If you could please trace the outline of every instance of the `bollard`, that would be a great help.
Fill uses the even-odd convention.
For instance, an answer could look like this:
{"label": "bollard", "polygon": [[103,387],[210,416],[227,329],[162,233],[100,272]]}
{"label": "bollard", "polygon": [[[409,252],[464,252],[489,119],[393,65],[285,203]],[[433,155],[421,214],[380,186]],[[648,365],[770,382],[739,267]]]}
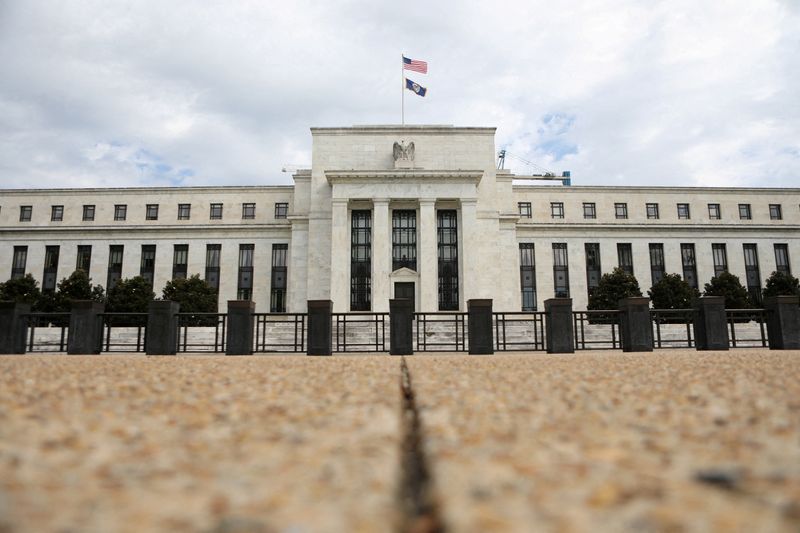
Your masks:
{"label": "bollard", "polygon": [[574,353],[575,347],[573,324],[572,303],[572,298],[554,298],[545,300],[545,324],[547,353]]}
{"label": "bollard", "polygon": [[694,301],[693,326],[697,350],[729,350],[729,340],[725,309],[724,296],[702,296]]}
{"label": "bollard", "polygon": [[147,322],[146,337],[146,355],[175,355],[177,350],[178,330],[178,321],[176,315],[179,311],[180,303],[166,300],[156,300],[149,303]]}
{"label": "bollard", "polygon": [[467,301],[468,307],[468,326],[469,354],[494,354],[492,319],[492,299],[471,299]]}
{"label": "bollard", "polygon": [[71,310],[68,333],[67,354],[101,354],[103,328],[100,314],[104,312],[105,303],[88,300],[72,300],[71,305]]}
{"label": "bollard", "polygon": [[800,296],[774,296],[765,298],[763,303],[767,313],[767,326],[770,349],[793,350],[800,349]]}
{"label": "bollard", "polygon": [[413,301],[409,299],[389,299],[390,317],[390,355],[413,355],[413,345],[412,341],[413,331]]}
{"label": "bollard", "polygon": [[646,297],[631,297],[620,300],[618,304],[620,323],[620,331],[621,345],[624,352],[653,352],[653,335],[649,304],[650,300]]}
{"label": "bollard", "polygon": [[248,300],[230,300],[227,304],[227,312],[226,355],[252,355],[253,351],[254,327],[254,322],[255,302]]}
{"label": "bollard", "polygon": [[308,338],[307,355],[332,355],[331,332],[332,300],[308,300]]}
{"label": "bollard", "polygon": [[8,301],[2,301],[0,304],[0,354],[24,354],[26,351],[27,325],[28,321],[24,315],[30,313],[31,308],[31,304]]}

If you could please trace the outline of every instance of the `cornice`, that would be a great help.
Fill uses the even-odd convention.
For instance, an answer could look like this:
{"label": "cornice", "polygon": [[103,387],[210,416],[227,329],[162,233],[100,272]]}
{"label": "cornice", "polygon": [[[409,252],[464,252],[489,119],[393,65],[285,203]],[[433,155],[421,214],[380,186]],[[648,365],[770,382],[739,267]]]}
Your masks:
{"label": "cornice", "polygon": [[326,178],[330,185],[342,183],[387,182],[420,183],[428,183],[437,181],[456,182],[478,184],[484,174],[484,170],[454,170],[392,169],[390,170],[329,170],[325,171]]}
{"label": "cornice", "polygon": [[645,193],[649,192],[664,193],[705,192],[740,194],[746,193],[793,194],[800,194],[800,188],[779,188],[761,187],[757,188],[745,187],[703,187],[681,186],[629,186],[607,185],[573,185],[569,186],[551,185],[529,185],[515,184],[511,187],[514,192],[533,191],[541,192],[542,191],[575,194],[589,192],[636,192]]}
{"label": "cornice", "polygon": [[356,125],[349,127],[310,127],[311,135],[341,135],[364,134],[383,134],[392,133],[400,135],[417,134],[436,134],[441,135],[464,134],[475,134],[479,135],[494,134],[496,131],[496,127],[462,127],[444,124],[440,125],[393,125]]}
{"label": "cornice", "polygon": [[229,193],[278,192],[293,192],[294,186],[288,183],[287,185],[221,186],[162,187],[130,187],[108,188],[46,188],[38,189],[34,188],[22,189],[0,189],[0,194],[5,195],[52,194],[107,194],[116,195],[121,193],[138,195],[172,193],[184,193],[217,192]]}

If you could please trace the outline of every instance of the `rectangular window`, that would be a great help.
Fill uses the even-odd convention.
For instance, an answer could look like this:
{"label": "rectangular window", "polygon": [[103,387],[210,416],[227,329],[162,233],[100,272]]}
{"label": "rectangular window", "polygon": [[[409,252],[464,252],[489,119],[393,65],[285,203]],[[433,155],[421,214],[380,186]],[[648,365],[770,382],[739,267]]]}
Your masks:
{"label": "rectangular window", "polygon": [[519,243],[520,263],[520,274],[522,311],[537,311],[536,285],[535,266],[534,247],[534,243]]}
{"label": "rectangular window", "polygon": [[211,203],[210,206],[210,220],[221,220],[223,212],[223,203]]}
{"label": "rectangular window", "polygon": [[32,215],[32,206],[29,205],[25,206],[20,206],[20,214],[19,221],[24,222],[31,221]]}
{"label": "rectangular window", "polygon": [[745,263],[745,269],[747,288],[753,303],[760,306],[761,300],[760,271],[756,244],[743,244],[743,248]]}
{"label": "rectangular window", "polygon": [[563,202],[551,202],[550,206],[551,208],[551,218],[556,219],[564,219],[564,206]]}
{"label": "rectangular window", "polygon": [[530,202],[518,202],[518,209],[520,217],[527,218],[532,218],[532,210]]}
{"label": "rectangular window", "polygon": [[288,203],[275,203],[274,208],[274,215],[275,219],[286,219],[288,214]]}
{"label": "rectangular window", "polygon": [[620,268],[627,273],[634,276],[632,252],[632,245],[629,243],[617,243],[618,257],[618,263]]}
{"label": "rectangular window", "polygon": [[83,205],[83,209],[82,220],[85,221],[94,221],[95,217],[95,205]]}
{"label": "rectangular window", "polygon": [[122,221],[126,220],[127,205],[123,204],[116,204],[114,211],[114,221]]}
{"label": "rectangular window", "polygon": [[253,266],[254,244],[240,244],[239,251],[239,265],[237,287],[237,299],[242,300],[252,300],[253,278]]}
{"label": "rectangular window", "polygon": [[109,259],[107,276],[106,293],[115,287],[118,281],[121,279],[123,262],[123,253],[124,249],[123,245],[110,245],[109,250]]}
{"label": "rectangular window", "polygon": [[774,249],[776,265],[776,271],[791,275],[791,271],[790,266],[788,250],[788,244],[774,244]]}
{"label": "rectangular window", "polygon": [[588,296],[590,296],[598,285],[602,274],[600,258],[600,247],[599,243],[585,243],[586,268]]}
{"label": "rectangular window", "polygon": [[159,204],[146,204],[146,220],[157,220],[158,218]]}
{"label": "rectangular window", "polygon": [[596,219],[596,204],[593,202],[584,202],[583,205],[583,215],[585,219]]}
{"label": "rectangular window", "polygon": [[685,203],[677,203],[677,213],[679,219],[690,219],[690,208],[689,204]]}
{"label": "rectangular window", "polygon": [[567,247],[567,243],[552,243],[553,253],[553,264],[555,297],[561,297],[568,298],[570,294],[569,285],[568,256]]}
{"label": "rectangular window", "polygon": [[751,208],[750,204],[739,204],[739,215],[740,219],[745,220],[751,220]]}
{"label": "rectangular window", "polygon": [[272,251],[271,295],[270,308],[270,312],[286,312],[287,267],[288,244],[272,244]]}
{"label": "rectangular window", "polygon": [[782,206],[779,204],[770,204],[769,206],[770,220],[782,220]]}
{"label": "rectangular window", "polygon": [[450,310],[457,310],[459,306],[458,257],[458,241],[457,212],[453,210],[438,210],[437,215],[438,272],[438,298],[439,310],[443,311]]}
{"label": "rectangular window", "polygon": [[712,243],[712,256],[714,271],[714,276],[716,277],[724,272],[728,271],[728,266],[726,244],[722,243]]}
{"label": "rectangular window", "polygon": [[651,271],[651,277],[652,285],[657,284],[664,276],[665,272],[664,249],[662,243],[649,243],[649,251]]}
{"label": "rectangular window", "polygon": [[191,204],[178,204],[178,220],[189,220],[190,218]]}
{"label": "rectangular window", "polygon": [[207,244],[206,257],[205,279],[208,284],[215,289],[219,289],[220,267],[221,244]]}
{"label": "rectangular window", "polygon": [[255,215],[256,203],[242,203],[242,219],[254,219]]}
{"label": "rectangular window", "polygon": [[371,307],[371,210],[353,210],[351,214],[351,240],[350,311],[369,311]]}
{"label": "rectangular window", "polygon": [[16,279],[24,277],[25,273],[27,258],[28,246],[14,246],[13,253],[11,276],[11,279]]}
{"label": "rectangular window", "polygon": [[156,245],[141,245],[140,276],[146,280],[152,287],[154,282],[154,277],[156,253]]}
{"label": "rectangular window", "polygon": [[615,219],[627,219],[628,217],[627,203],[615,203]]}
{"label": "rectangular window", "polygon": [[51,208],[51,221],[63,221],[64,207],[63,205],[52,205]]}
{"label": "rectangular window", "polygon": [[44,268],[42,282],[42,290],[45,292],[50,292],[55,291],[57,280],[57,272],[59,257],[60,247],[56,245],[45,247],[45,253]]}
{"label": "rectangular window", "polygon": [[709,203],[708,206],[709,219],[713,220],[717,220],[721,219],[721,213],[720,204],[716,203]]}
{"label": "rectangular window", "polygon": [[692,243],[681,243],[681,254],[683,273],[683,279],[688,283],[690,287],[697,289],[698,287],[695,249],[695,245]]}
{"label": "rectangular window", "polygon": [[76,270],[82,270],[88,274],[90,272],[92,245],[78,245],[77,249]]}
{"label": "rectangular window", "polygon": [[416,239],[417,235],[416,218],[416,210],[392,210],[392,271],[396,270],[400,268],[405,267],[415,271],[417,270],[416,251]]}
{"label": "rectangular window", "polygon": [[646,203],[646,215],[648,219],[660,219],[659,210],[659,203]]}
{"label": "rectangular window", "polygon": [[188,269],[188,251],[189,247],[188,244],[174,244],[172,279],[184,279],[187,277]]}

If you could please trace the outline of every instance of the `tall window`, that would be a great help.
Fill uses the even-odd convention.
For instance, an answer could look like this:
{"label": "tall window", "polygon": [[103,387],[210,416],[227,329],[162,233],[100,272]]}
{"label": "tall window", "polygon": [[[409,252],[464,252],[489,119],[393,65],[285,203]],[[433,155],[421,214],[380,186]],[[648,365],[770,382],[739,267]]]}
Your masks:
{"label": "tall window", "polygon": [[719,276],[722,273],[728,271],[728,266],[726,244],[722,243],[712,243],[712,257],[715,277]]}
{"label": "tall window", "polygon": [[51,221],[63,221],[64,207],[63,205],[52,205],[51,208]]}
{"label": "tall window", "polygon": [[695,245],[692,243],[681,243],[681,255],[684,280],[693,288],[698,288],[697,271],[696,266]]}
{"label": "tall window", "polygon": [[402,267],[417,271],[416,250],[416,210],[393,210],[392,215],[392,271],[396,270]]}
{"label": "tall window", "polygon": [[188,269],[188,251],[189,247],[188,244],[174,244],[172,279],[184,279],[187,277]]}
{"label": "tall window", "polygon": [[123,204],[116,204],[114,211],[114,221],[122,221],[126,220],[127,209],[127,205]]}
{"label": "tall window", "polygon": [[253,276],[253,266],[254,244],[240,244],[239,251],[239,265],[237,285],[237,299],[242,300],[252,300]]}
{"label": "tall window", "polygon": [[178,220],[190,220],[191,204],[178,204],[178,217],[177,215]]}
{"label": "tall window", "polygon": [[659,219],[659,203],[646,203],[646,214],[648,219]]}
{"label": "tall window", "polygon": [[221,249],[221,244],[207,244],[206,255],[206,260],[205,279],[208,284],[215,289],[219,288],[220,261]]}
{"label": "tall window", "polygon": [[617,243],[618,257],[618,263],[620,268],[627,273],[631,275],[634,275],[632,252],[632,245],[629,243]]}
{"label": "tall window", "polygon": [[95,205],[83,205],[83,209],[82,218],[83,221],[93,221],[95,218]]}
{"label": "tall window", "polygon": [[627,219],[628,217],[627,203],[615,203],[615,219]]}
{"label": "tall window", "polygon": [[598,285],[602,274],[600,258],[600,247],[599,243],[585,243],[586,268],[588,296],[590,296]]}
{"label": "tall window", "polygon": [[677,203],[677,213],[679,219],[690,219],[690,207],[688,203]]}
{"label": "tall window", "polygon": [[747,286],[752,302],[759,305],[761,301],[760,272],[758,259],[757,248],[757,244],[743,244],[743,248],[745,264],[745,269]]}
{"label": "tall window", "polygon": [[121,279],[123,262],[123,253],[124,249],[123,245],[110,245],[109,250],[109,259],[107,277],[106,292],[107,292],[114,288],[118,281]]}
{"label": "tall window", "polygon": [[12,264],[11,279],[16,279],[24,277],[25,273],[27,258],[28,246],[14,246]]}
{"label": "tall window", "polygon": [[721,215],[720,204],[716,203],[709,203],[708,206],[709,219],[713,220],[717,220],[721,219]]}
{"label": "tall window", "polygon": [[351,265],[350,280],[351,284],[350,299],[350,311],[369,311],[371,307],[371,210],[353,210],[351,214]]}
{"label": "tall window", "polygon": [[780,204],[770,204],[769,206],[770,220],[782,220],[782,208]]}
{"label": "tall window", "polygon": [[438,210],[437,215],[438,270],[438,296],[439,310],[457,310],[459,305],[458,262],[457,214],[455,210]]}
{"label": "tall window", "polygon": [[287,262],[288,244],[272,244],[272,251],[271,295],[270,306],[270,312],[286,312]]}
{"label": "tall window", "polygon": [[256,203],[242,203],[242,219],[255,219],[255,213]]}
{"label": "tall window", "polygon": [[550,206],[551,208],[551,218],[556,219],[564,219],[564,206],[563,202],[551,202]]}
{"label": "tall window", "polygon": [[662,243],[649,243],[649,250],[652,286],[656,284],[663,278],[665,273],[664,250]]}
{"label": "tall window", "polygon": [[536,311],[537,307],[535,267],[534,243],[519,243],[520,261],[520,271],[521,293],[522,311]]}
{"label": "tall window", "polygon": [[141,245],[140,276],[148,281],[148,282],[153,287],[154,279],[155,264],[156,252],[156,245]]}
{"label": "tall window", "polygon": [[776,271],[791,275],[791,272],[788,251],[788,244],[774,244],[774,249],[776,264]]}
{"label": "tall window", "polygon": [[210,203],[210,220],[218,220],[222,219],[223,211],[223,203]]}
{"label": "tall window", "polygon": [[49,292],[55,291],[57,279],[57,272],[60,250],[58,245],[45,246],[45,255],[43,276],[42,287],[42,291]]}
{"label": "tall window", "polygon": [[740,219],[745,220],[749,220],[752,218],[751,213],[751,208],[750,204],[738,204],[739,211],[739,215]]}
{"label": "tall window", "polygon": [[286,219],[288,214],[288,203],[283,202],[279,202],[274,204],[274,219]]}
{"label": "tall window", "polygon": [[92,245],[78,245],[77,249],[76,270],[82,270],[88,274],[90,271],[91,261],[91,257]]}
{"label": "tall window", "polygon": [[555,297],[570,297],[569,286],[568,256],[566,243],[553,243],[553,261],[554,281]]}
{"label": "tall window", "polygon": [[585,219],[596,219],[596,204],[593,202],[583,202],[583,215]]}
{"label": "tall window", "polygon": [[531,203],[529,202],[518,202],[518,208],[520,217],[527,218],[531,218],[532,214]]}
{"label": "tall window", "polygon": [[158,218],[159,204],[146,204],[146,215],[145,220],[157,220]]}
{"label": "tall window", "polygon": [[24,206],[20,206],[20,214],[19,221],[24,222],[31,221],[32,215],[32,206],[28,205]]}

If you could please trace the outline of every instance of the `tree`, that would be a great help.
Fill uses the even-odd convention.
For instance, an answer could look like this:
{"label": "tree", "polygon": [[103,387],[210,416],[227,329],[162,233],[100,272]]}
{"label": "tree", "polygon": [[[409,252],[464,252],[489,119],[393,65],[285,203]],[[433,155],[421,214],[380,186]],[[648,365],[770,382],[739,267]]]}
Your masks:
{"label": "tree", "polygon": [[796,278],[789,273],[774,271],[766,281],[765,288],[763,292],[763,297],[785,295],[800,295],[800,283],[797,278]]}
{"label": "tree", "polygon": [[665,274],[648,292],[654,309],[688,309],[692,307],[692,301],[697,298],[700,294],[698,290],[692,287],[678,274]]}
{"label": "tree", "polygon": [[738,277],[726,271],[714,277],[704,286],[704,296],[723,296],[725,299],[725,305],[726,309],[746,309],[752,307],[750,297],[745,287],[743,287]]}
{"label": "tree", "polygon": [[26,303],[30,303],[34,308],[38,305],[41,299],[41,292],[36,281],[31,274],[26,274],[25,276],[12,279],[0,284],[0,300]]}
{"label": "tree", "polygon": [[[217,313],[217,291],[197,274],[187,278],[174,279],[168,282],[162,291],[163,299],[180,303],[180,313]],[[190,325],[214,325],[218,321],[215,316],[192,320]]]}
{"label": "tree", "polygon": [[[107,291],[106,306],[106,312],[113,313],[147,313],[149,304],[155,297],[150,284],[146,279],[140,276],[137,276],[129,279],[120,279],[113,288]],[[137,318],[133,317],[121,320],[117,318],[113,321],[114,325],[139,325],[147,321]]]}
{"label": "tree", "polygon": [[634,276],[617,267],[611,273],[607,273],[602,276],[598,285],[592,293],[589,299],[588,309],[592,310],[611,309],[617,309],[619,300],[630,297],[642,296],[642,294],[637,280]]}
{"label": "tree", "polygon": [[72,273],[69,277],[62,279],[58,284],[55,296],[55,307],[58,312],[69,312],[71,309],[71,300],[90,300],[100,302],[104,301],[104,288],[100,285],[91,285],[91,279],[84,270],[78,269]]}

